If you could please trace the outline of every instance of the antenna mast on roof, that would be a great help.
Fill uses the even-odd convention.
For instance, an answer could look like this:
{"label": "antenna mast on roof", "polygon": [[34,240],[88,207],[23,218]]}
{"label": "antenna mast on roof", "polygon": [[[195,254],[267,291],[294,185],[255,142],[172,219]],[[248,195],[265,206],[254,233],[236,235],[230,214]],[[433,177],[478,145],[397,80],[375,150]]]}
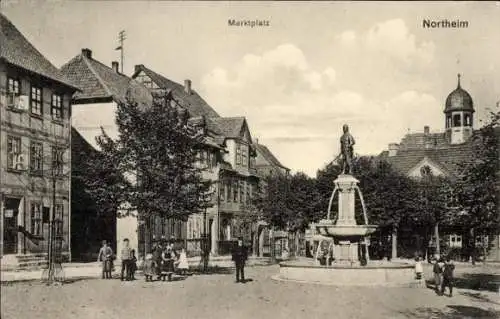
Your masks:
{"label": "antenna mast on roof", "polygon": [[124,57],[124,40],[126,39],[126,35],[124,30],[123,30],[119,32],[119,36],[118,38],[120,45],[114,50],[120,50],[121,52],[121,63],[120,61],[121,67],[121,72],[123,75]]}

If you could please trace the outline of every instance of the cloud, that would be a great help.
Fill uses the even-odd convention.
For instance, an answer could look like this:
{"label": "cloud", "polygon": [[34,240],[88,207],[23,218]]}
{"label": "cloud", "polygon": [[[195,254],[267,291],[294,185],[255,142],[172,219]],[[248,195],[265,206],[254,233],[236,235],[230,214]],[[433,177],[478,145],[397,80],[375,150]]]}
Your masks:
{"label": "cloud", "polygon": [[336,156],[342,125],[348,123],[357,141],[357,153],[364,154],[378,154],[391,142],[398,142],[408,129],[421,131],[424,125],[442,127],[442,110],[440,104],[433,96],[416,90],[409,81],[400,81],[395,71],[388,75],[384,73],[388,66],[395,68],[394,63],[384,62],[396,60],[400,63],[414,65],[432,57],[433,48],[431,43],[418,43],[414,35],[410,34],[403,21],[396,19],[377,24],[360,35],[351,30],[342,33],[337,37],[342,47],[349,53],[343,57],[340,53],[332,59],[332,63],[321,68],[316,67],[298,46],[290,43],[283,44],[261,53],[245,54],[235,65],[215,68],[203,77],[201,88],[206,99],[223,116],[247,116],[253,137],[266,144],[284,164],[295,170],[301,170],[313,175],[317,169]]}
{"label": "cloud", "polygon": [[364,43],[368,49],[374,52],[379,52],[385,55],[391,56],[404,61],[414,58],[426,63],[430,62],[434,53],[434,44],[430,42],[425,42],[418,44],[413,34],[410,34],[405,22],[401,19],[394,19],[377,24],[368,30],[364,37]]}
{"label": "cloud", "polygon": [[377,58],[389,58],[407,63],[429,63],[434,59],[435,46],[433,42],[417,42],[415,34],[411,34],[404,20],[400,19],[393,19],[378,23],[363,32],[358,36],[354,30],[343,31],[337,38],[341,46],[361,54],[372,56],[372,62]]}
{"label": "cloud", "polygon": [[356,33],[356,32],[352,30],[348,30],[341,33],[338,37],[339,40],[342,45],[347,46],[351,46],[355,44],[357,38]]}

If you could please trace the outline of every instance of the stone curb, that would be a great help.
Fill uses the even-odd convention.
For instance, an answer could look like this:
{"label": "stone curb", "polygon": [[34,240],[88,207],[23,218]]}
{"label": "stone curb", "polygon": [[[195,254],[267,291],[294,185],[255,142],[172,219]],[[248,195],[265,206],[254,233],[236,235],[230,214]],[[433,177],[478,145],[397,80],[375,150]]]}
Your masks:
{"label": "stone curb", "polygon": [[417,287],[412,287],[412,283],[410,282],[406,284],[368,284],[341,284],[325,282],[319,282],[313,281],[315,282],[287,279],[283,278],[279,275],[274,275],[270,277],[272,280],[280,282],[287,282],[301,284],[307,284],[327,286],[338,287],[338,288],[353,287],[357,288],[362,287],[376,287],[399,288],[415,288]]}

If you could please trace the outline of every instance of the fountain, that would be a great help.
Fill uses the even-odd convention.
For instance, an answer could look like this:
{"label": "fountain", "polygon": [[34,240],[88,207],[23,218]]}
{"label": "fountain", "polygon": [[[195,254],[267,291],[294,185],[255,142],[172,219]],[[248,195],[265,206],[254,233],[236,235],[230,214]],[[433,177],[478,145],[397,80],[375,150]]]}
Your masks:
{"label": "fountain", "polygon": [[[413,283],[413,266],[407,263],[382,261],[370,261],[368,250],[369,236],[376,231],[377,225],[369,225],[366,209],[361,190],[358,186],[359,181],[352,175],[352,163],[354,139],[348,130],[348,126],[344,125],[343,129],[344,133],[340,140],[343,163],[343,171],[334,182],[334,189],[330,198],[326,218],[315,225],[317,232],[322,236],[317,249],[314,260],[308,259],[300,259],[280,263],[280,274],[273,279],[279,280],[338,285],[388,285],[405,286]],[[364,225],[357,225],[355,217],[355,206],[356,192],[361,203]],[[322,264],[318,264],[324,243],[328,243],[328,260]],[[331,217],[333,200],[338,192],[338,212],[335,220]]]}

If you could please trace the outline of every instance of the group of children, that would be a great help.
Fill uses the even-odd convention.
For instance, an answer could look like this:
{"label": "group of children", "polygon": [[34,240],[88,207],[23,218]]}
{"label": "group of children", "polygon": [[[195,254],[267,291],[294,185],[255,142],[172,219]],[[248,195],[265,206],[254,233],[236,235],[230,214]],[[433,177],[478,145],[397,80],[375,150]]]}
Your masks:
{"label": "group of children", "polygon": [[[434,280],[434,289],[438,295],[444,295],[445,289],[447,286],[449,290],[449,296],[452,297],[453,293],[453,282],[455,266],[449,256],[445,259],[437,257],[434,258],[433,270]],[[415,270],[417,280],[423,280],[423,269],[422,262],[420,257],[416,257]]]}
{"label": "group of children", "polygon": [[157,244],[153,249],[152,254],[147,254],[145,260],[143,270],[146,281],[153,281],[153,277],[156,276],[158,280],[163,279],[163,281],[168,275],[169,281],[173,273],[177,270],[180,274],[184,275],[189,268],[186,251],[182,248],[179,254],[174,248],[173,244],[165,245]]}
{"label": "group of children", "polygon": [[[173,273],[177,270],[182,274],[185,274],[189,268],[186,252],[183,248],[179,254],[174,248],[172,244],[168,245],[156,245],[153,250],[153,254],[147,254],[143,264],[143,271],[146,281],[152,281],[154,275],[158,276],[158,280],[167,276],[170,280]],[[123,240],[124,246],[121,252],[121,280],[135,280],[135,274],[137,270],[137,258],[135,254],[135,250],[130,248],[128,244],[128,239]],[[114,261],[116,258],[112,250],[108,245],[104,240],[98,255],[98,262],[102,262],[102,279],[111,279],[114,268]]]}

